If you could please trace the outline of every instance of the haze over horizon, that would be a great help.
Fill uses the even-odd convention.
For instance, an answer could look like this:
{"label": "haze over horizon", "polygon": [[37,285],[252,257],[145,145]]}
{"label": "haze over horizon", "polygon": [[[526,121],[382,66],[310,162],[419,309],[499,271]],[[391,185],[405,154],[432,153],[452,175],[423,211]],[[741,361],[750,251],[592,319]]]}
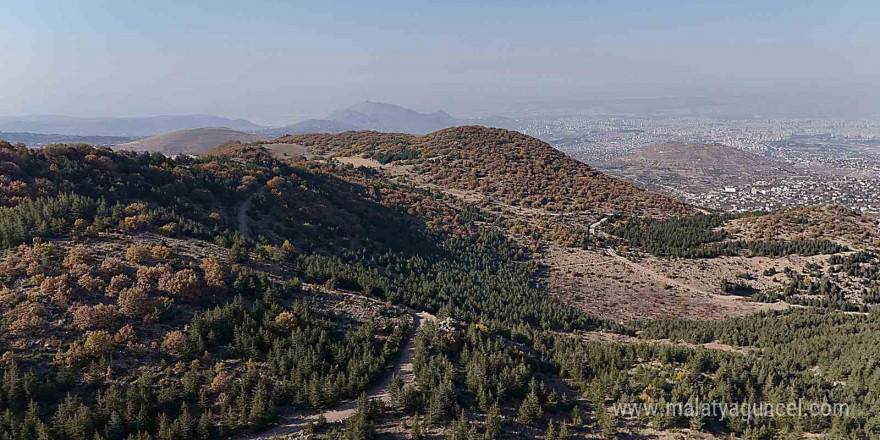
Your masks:
{"label": "haze over horizon", "polygon": [[809,105],[874,112],[880,90],[874,80],[880,73],[880,32],[876,27],[877,7],[865,1],[843,1],[827,4],[785,1],[774,4],[731,2],[709,5],[692,2],[554,2],[550,4],[487,1],[480,5],[391,1],[367,6],[343,2],[305,3],[202,1],[184,4],[159,1],[146,4],[90,0],[78,2],[18,2],[6,6],[7,13],[0,20],[0,38],[12,43],[0,47],[0,83],[7,85],[0,96],[0,115],[59,114],[74,116],[136,116],[170,114],[205,114],[247,119],[263,125],[280,125],[322,115],[363,100],[390,102],[425,112],[446,110],[458,116],[519,111],[526,107],[597,98],[759,96],[807,99]]}

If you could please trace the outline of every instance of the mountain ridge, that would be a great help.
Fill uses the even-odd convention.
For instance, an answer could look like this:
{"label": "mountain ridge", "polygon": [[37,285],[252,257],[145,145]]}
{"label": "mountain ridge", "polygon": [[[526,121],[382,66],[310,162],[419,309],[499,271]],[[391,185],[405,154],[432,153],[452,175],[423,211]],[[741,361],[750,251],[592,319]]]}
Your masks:
{"label": "mountain ridge", "polygon": [[233,119],[209,115],[193,114],[195,115],[163,115],[139,117],[76,117],[57,115],[41,115],[0,117],[0,131],[28,132],[42,134],[52,134],[94,136],[150,136],[177,130],[205,127],[225,127],[245,131],[254,131],[265,128],[244,119]]}
{"label": "mountain ridge", "polygon": [[329,133],[333,134],[348,131],[355,131],[361,128],[343,122],[326,119],[308,119],[299,122],[279,127],[263,129],[259,132],[264,135],[278,137],[290,134],[321,133]]}
{"label": "mountain ridge", "polygon": [[0,131],[0,139],[12,143],[23,143],[30,146],[41,146],[58,143],[68,144],[75,143],[84,143],[94,145],[114,145],[134,141],[138,137],[126,136],[86,136],[55,134],[47,134],[24,132],[6,132]]}
{"label": "mountain ridge", "polygon": [[[324,118],[309,119],[281,126],[263,126],[244,119],[235,119],[203,114],[181,115],[163,115],[136,117],[77,117],[62,115],[40,115],[0,116],[0,132],[23,133],[52,136],[63,141],[76,142],[75,136],[85,136],[90,137],[109,136],[133,138],[155,136],[174,131],[210,127],[223,127],[257,134],[267,137],[276,137],[288,134],[317,133],[339,133],[347,131],[370,130],[424,134],[452,126],[479,124],[509,128],[515,124],[514,120],[502,117],[488,117],[473,119],[459,119],[442,110],[429,113],[421,113],[398,105],[368,101],[363,101],[354,105],[336,110]],[[19,136],[13,140],[27,137]]]}
{"label": "mountain ridge", "polygon": [[430,113],[422,113],[396,105],[369,101],[364,101],[351,106],[337,110],[328,115],[327,119],[343,123],[364,129],[368,129],[389,132],[403,132],[415,134],[423,134],[456,125],[460,125],[465,121],[454,118],[444,111],[437,111]]}

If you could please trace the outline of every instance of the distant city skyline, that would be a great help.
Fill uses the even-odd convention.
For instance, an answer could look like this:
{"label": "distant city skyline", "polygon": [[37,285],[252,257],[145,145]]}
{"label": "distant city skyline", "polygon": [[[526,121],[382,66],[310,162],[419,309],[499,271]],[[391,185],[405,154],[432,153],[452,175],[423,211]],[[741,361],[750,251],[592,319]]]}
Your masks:
{"label": "distant city skyline", "polygon": [[4,67],[0,72],[0,115],[57,114],[76,116],[138,116],[168,114],[211,114],[275,126],[323,114],[365,100],[395,103],[421,111],[447,110],[457,116],[518,111],[532,103],[553,103],[564,100],[658,96],[807,95],[836,101],[842,109],[871,102],[880,92],[876,79],[880,74],[878,8],[868,1],[807,2],[711,2],[557,2],[490,1],[475,5],[464,2],[374,2],[370,5],[341,2],[200,1],[180,3],[163,0],[148,2],[87,0],[83,1],[21,1],[8,4],[0,21],[0,60]]}

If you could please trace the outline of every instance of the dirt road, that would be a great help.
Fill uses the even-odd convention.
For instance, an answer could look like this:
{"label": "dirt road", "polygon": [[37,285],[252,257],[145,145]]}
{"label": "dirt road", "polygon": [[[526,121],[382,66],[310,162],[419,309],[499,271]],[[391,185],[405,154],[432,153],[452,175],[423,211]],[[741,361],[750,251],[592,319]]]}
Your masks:
{"label": "dirt road", "polygon": [[589,226],[589,232],[591,236],[604,238],[608,238],[610,236],[606,233],[598,228],[607,221],[608,217],[606,216],[595,222]]}
{"label": "dirt road", "polygon": [[[332,423],[344,421],[353,415],[357,401],[353,399],[342,403],[333,408],[317,412],[300,412],[289,414],[275,427],[265,432],[239,437],[240,440],[267,440],[277,437],[282,438],[289,435],[295,434],[302,430],[310,420],[316,420],[323,416],[326,421]],[[425,312],[413,313],[414,321],[413,329],[409,337],[400,350],[399,355],[392,370],[392,374],[386,374],[381,381],[370,387],[366,392],[368,397],[390,403],[388,389],[393,374],[398,374],[407,384],[415,382],[413,370],[412,358],[414,350],[414,339],[417,331],[423,320],[436,321],[436,317]]]}
{"label": "dirt road", "polygon": [[[619,254],[615,249],[605,247],[604,252],[616,260],[626,265],[635,272],[643,274],[653,279],[664,283],[669,286],[676,287],[683,290],[706,296],[715,296],[724,297],[724,295],[717,295],[695,287],[672,278],[631,260]],[[608,220],[607,216],[589,226],[589,230],[591,235],[609,239],[610,235],[599,228]]]}

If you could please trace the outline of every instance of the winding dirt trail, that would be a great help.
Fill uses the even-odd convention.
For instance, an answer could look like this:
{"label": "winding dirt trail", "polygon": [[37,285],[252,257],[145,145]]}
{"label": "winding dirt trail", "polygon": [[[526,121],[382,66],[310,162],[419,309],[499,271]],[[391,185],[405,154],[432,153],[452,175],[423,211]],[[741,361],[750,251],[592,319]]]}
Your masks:
{"label": "winding dirt trail", "polygon": [[[297,411],[284,415],[278,425],[264,432],[253,434],[246,434],[235,438],[239,440],[266,440],[288,436],[299,432],[304,429],[307,423],[322,417],[327,421],[331,423],[344,421],[354,414],[357,402],[357,398],[342,403],[333,408],[321,411]],[[366,390],[367,397],[374,399],[379,399],[387,403],[391,401],[388,391],[392,376],[396,374],[402,378],[406,384],[415,382],[413,370],[412,358],[414,350],[414,339],[417,331],[423,320],[436,321],[436,317],[426,312],[418,312],[408,309],[414,320],[412,331],[400,350],[390,374],[385,374],[381,380]],[[248,213],[254,199],[264,194],[265,190],[265,185],[241,202],[237,208],[237,227],[243,237],[250,238],[249,220]]]}
{"label": "winding dirt trail", "polygon": [[[319,419],[322,415],[328,423],[341,422],[352,416],[355,411],[357,399],[353,399],[323,411],[297,412],[285,415],[278,425],[268,430],[258,434],[254,434],[238,437],[239,440],[267,440],[275,438],[282,438],[299,432],[304,429],[307,423]],[[388,391],[392,376],[396,374],[402,378],[406,384],[414,383],[415,379],[413,371],[412,357],[414,350],[414,341],[416,333],[423,320],[434,322],[437,318],[433,315],[423,312],[417,312],[410,310],[414,319],[413,328],[408,339],[400,349],[398,357],[390,374],[385,374],[381,380],[366,390],[367,397],[381,400],[386,403],[390,403],[390,397]]]}
{"label": "winding dirt trail", "polygon": [[[635,272],[640,273],[648,277],[665,284],[694,294],[703,296],[729,304],[747,302],[744,298],[737,296],[715,293],[695,287],[690,284],[671,277],[650,268],[640,263],[631,260],[621,255],[614,248],[603,248],[604,253],[613,259],[599,264],[606,264],[612,261],[616,260],[626,265]],[[610,218],[606,216],[589,226],[589,230],[592,235],[604,238],[609,238],[612,236],[600,228]],[[775,306],[777,308],[787,308],[788,304],[783,305]],[[569,267],[578,266],[576,265],[566,265]],[[708,214],[708,210],[704,213]]]}
{"label": "winding dirt trail", "polygon": [[240,204],[237,209],[237,223],[239,231],[244,238],[249,238],[249,234],[248,217],[247,213],[251,206],[253,201],[257,197],[262,196],[265,192],[265,186],[260,188],[260,189],[253,193]]}
{"label": "winding dirt trail", "polygon": [[[680,289],[705,296],[713,297],[728,298],[727,296],[714,294],[709,292],[692,286],[672,278],[631,260],[619,254],[615,249],[609,248],[602,249],[606,254],[629,267],[635,272],[641,273],[655,280]],[[608,238],[611,236],[599,227],[606,222],[610,218],[606,216],[589,226],[590,235],[599,236],[603,238]]]}
{"label": "winding dirt trail", "polygon": [[724,295],[717,295],[682,282],[665,275],[636,262],[632,261],[625,257],[618,254],[616,250],[612,249],[604,249],[611,256],[630,267],[633,271],[643,273],[649,277],[668,285],[705,296],[715,296],[728,298]]}
{"label": "winding dirt trail", "polygon": [[609,216],[604,216],[599,220],[593,223],[589,227],[589,231],[590,235],[604,238],[608,238],[608,234],[602,230],[597,229],[608,220]]}
{"label": "winding dirt trail", "polygon": [[623,344],[640,344],[663,345],[676,346],[690,348],[694,348],[701,347],[706,349],[746,355],[753,353],[759,354],[763,349],[752,346],[733,346],[716,341],[699,344],[692,343],[681,340],[659,339],[645,339],[638,337],[598,330],[594,331],[582,332],[556,332],[556,334],[569,337],[580,338],[586,341],[597,342]]}

